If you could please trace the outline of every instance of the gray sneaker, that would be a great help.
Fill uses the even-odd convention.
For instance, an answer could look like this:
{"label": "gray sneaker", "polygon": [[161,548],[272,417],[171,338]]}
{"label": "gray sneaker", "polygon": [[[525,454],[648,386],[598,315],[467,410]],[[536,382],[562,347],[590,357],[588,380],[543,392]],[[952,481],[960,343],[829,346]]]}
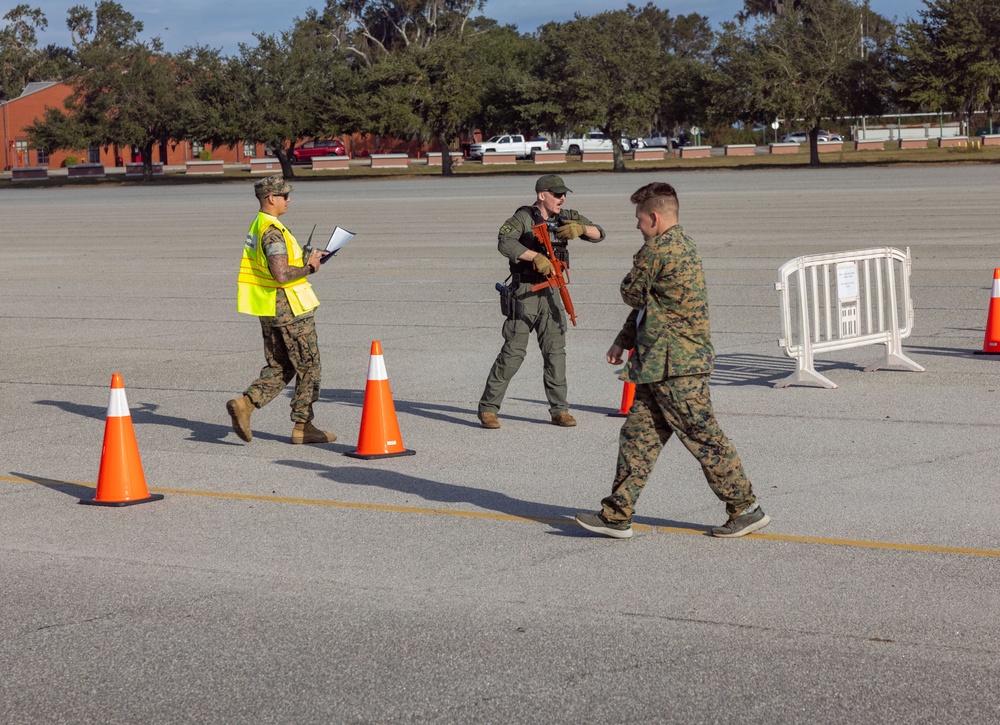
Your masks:
{"label": "gray sneaker", "polygon": [[771,522],[771,518],[759,507],[753,512],[730,518],[723,526],[713,528],[711,532],[713,536],[724,538],[734,538],[743,536],[761,529]]}
{"label": "gray sneaker", "polygon": [[597,514],[579,513],[575,515],[575,519],[580,526],[592,532],[614,538],[623,539],[632,537],[633,533],[630,524],[611,524],[607,523]]}

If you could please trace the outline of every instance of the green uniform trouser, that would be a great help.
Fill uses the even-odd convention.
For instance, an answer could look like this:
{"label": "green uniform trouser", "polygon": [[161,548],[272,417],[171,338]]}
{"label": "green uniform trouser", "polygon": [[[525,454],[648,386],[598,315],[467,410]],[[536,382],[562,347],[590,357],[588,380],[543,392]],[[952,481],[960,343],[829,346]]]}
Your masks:
{"label": "green uniform trouser", "polygon": [[610,496],[602,500],[602,519],[611,524],[631,522],[636,501],[650,475],[663,446],[674,433],[700,463],[707,482],[717,497],[725,503],[727,512],[732,516],[738,515],[756,500],[736,449],[720,428],[714,415],[709,390],[709,374],[668,378],[660,382],[636,385],[634,402],[621,430],[617,470]]}
{"label": "green uniform trouser", "polygon": [[305,423],[313,420],[313,403],[319,399],[321,374],[320,356],[314,317],[310,315],[282,326],[273,325],[269,318],[260,318],[266,364],[259,376],[243,393],[259,409],[279,395],[292,378],[296,377],[295,389],[291,401],[291,419],[293,423]]}
{"label": "green uniform trouser", "polygon": [[524,313],[520,319],[505,321],[502,330],[504,343],[491,369],[478,408],[480,412],[498,412],[510,382],[520,367],[526,355],[530,332],[535,331],[543,360],[543,379],[550,415],[568,411],[567,394],[565,341],[566,327],[563,311],[557,300],[557,296],[550,287],[536,292],[531,292],[531,283],[521,283],[517,289],[517,297],[524,305]]}

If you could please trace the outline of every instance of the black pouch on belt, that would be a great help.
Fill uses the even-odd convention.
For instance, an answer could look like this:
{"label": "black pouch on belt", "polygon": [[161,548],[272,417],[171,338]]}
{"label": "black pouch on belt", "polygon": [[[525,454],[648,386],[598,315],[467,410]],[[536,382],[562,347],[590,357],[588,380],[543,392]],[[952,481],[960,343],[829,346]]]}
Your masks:
{"label": "black pouch on belt", "polygon": [[509,320],[513,320],[520,319],[523,315],[523,303],[517,297],[516,291],[517,285],[515,279],[508,285],[500,282],[496,283],[495,287],[500,294],[500,305],[502,314]]}

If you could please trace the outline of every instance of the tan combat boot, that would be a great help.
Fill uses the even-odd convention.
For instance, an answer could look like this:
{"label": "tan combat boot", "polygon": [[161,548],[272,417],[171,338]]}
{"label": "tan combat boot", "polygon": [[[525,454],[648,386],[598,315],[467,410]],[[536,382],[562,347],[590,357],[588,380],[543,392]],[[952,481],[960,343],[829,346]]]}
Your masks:
{"label": "tan combat boot", "polygon": [[577,420],[569,413],[565,411],[556,414],[551,417],[551,424],[562,427],[572,427],[577,425]]}
{"label": "tan combat boot", "polygon": [[477,414],[483,428],[492,429],[499,429],[501,426],[496,413],[488,411],[482,411]]}
{"label": "tan combat boot", "polygon": [[323,431],[315,427],[310,421],[306,423],[296,423],[293,429],[290,441],[293,444],[318,444],[335,442],[337,438],[335,434]]}
{"label": "tan combat boot", "polygon": [[252,431],[250,427],[250,422],[251,414],[256,408],[247,396],[242,396],[239,398],[233,399],[227,402],[227,410],[231,416],[233,430],[243,441],[250,442],[252,439]]}

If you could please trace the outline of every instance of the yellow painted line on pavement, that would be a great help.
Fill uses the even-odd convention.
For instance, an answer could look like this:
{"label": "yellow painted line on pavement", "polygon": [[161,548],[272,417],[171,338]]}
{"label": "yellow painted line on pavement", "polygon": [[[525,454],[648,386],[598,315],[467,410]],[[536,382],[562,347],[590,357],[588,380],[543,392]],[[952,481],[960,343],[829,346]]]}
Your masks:
{"label": "yellow painted line on pavement", "polygon": [[[562,525],[573,523],[572,519],[564,518],[532,517],[498,513],[365,503],[317,499],[309,499],[271,495],[164,488],[149,488],[150,493],[287,504],[426,515],[431,515],[499,521],[528,522]],[[745,538],[750,539],[829,546],[833,546],[1000,558],[1000,550],[831,538],[761,533],[753,533]],[[1,482],[82,486],[89,489],[97,488],[94,483],[0,475]],[[655,531],[664,533],[706,535],[707,527],[691,527],[655,526],[636,523],[632,528],[637,531]]]}

